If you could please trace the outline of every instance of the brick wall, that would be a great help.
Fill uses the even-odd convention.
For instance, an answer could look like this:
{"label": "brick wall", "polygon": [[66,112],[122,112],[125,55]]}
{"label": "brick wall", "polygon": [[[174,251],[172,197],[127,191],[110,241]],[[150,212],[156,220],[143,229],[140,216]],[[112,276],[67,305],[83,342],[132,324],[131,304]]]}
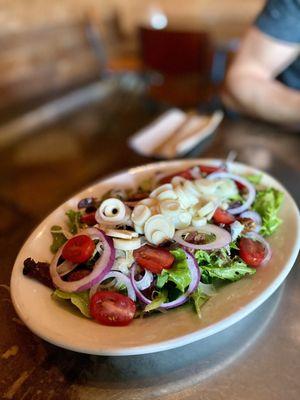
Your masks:
{"label": "brick wall", "polygon": [[70,20],[77,19],[88,13],[94,17],[100,23],[102,30],[106,29],[114,13],[120,17],[120,27],[127,36],[133,36],[137,24],[148,22],[152,9],[160,9],[166,13],[170,22],[178,26],[188,26],[193,29],[204,28],[214,33],[218,41],[225,37],[239,35],[250,22],[263,4],[263,0],[49,0],[0,0],[0,35],[10,32],[16,32],[42,25],[57,23],[63,23]]}

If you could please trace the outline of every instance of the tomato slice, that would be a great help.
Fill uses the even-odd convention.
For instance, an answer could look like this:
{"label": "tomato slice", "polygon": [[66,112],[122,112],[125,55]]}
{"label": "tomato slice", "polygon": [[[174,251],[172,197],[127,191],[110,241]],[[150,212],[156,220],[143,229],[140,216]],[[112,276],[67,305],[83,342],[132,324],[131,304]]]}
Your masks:
{"label": "tomato slice", "polygon": [[205,173],[209,175],[210,174],[214,172],[220,171],[224,171],[224,168],[222,167],[211,166],[205,165],[199,165],[200,171],[203,173]]}
{"label": "tomato slice", "polygon": [[95,212],[91,212],[81,216],[80,218],[80,222],[85,224],[89,226],[94,226],[97,222],[95,218]]}
{"label": "tomato slice", "polygon": [[91,299],[90,304],[90,311],[91,315],[95,320],[101,324],[111,326],[124,326],[129,324],[133,320],[136,309],[136,306],[133,300],[126,296],[117,292],[109,291],[99,291],[94,294]]}
{"label": "tomato slice", "polygon": [[[183,178],[187,180],[191,180],[195,179],[192,173],[191,172],[191,168],[189,168],[189,169],[172,174],[165,177],[160,180],[160,183],[163,184],[170,183],[173,178],[177,176]],[[208,175],[214,172],[220,171],[224,171],[224,167],[219,167],[203,165],[199,165],[199,166],[201,173],[204,173]]]}
{"label": "tomato slice", "polygon": [[239,191],[244,191],[242,190],[246,189],[245,185],[237,181],[234,181]]}
{"label": "tomato slice", "polygon": [[192,173],[191,175],[190,169],[186,169],[188,170],[181,171],[167,176],[161,179],[160,182],[162,184],[170,183],[173,178],[178,176],[188,180],[192,180],[194,179]]}
{"label": "tomato slice", "polygon": [[265,257],[265,249],[262,243],[253,240],[249,238],[241,238],[240,242],[239,243],[239,253],[240,257],[246,264],[255,268],[259,267],[264,259]]}
{"label": "tomato slice", "polygon": [[213,216],[213,219],[215,223],[219,224],[223,224],[228,225],[234,222],[235,221],[235,217],[233,215],[226,211],[220,208],[217,208]]}
{"label": "tomato slice", "polygon": [[141,267],[150,271],[157,274],[161,273],[163,269],[170,269],[174,262],[174,257],[167,249],[155,247],[146,244],[138,249],[133,251],[133,255],[135,260]]}
{"label": "tomato slice", "polygon": [[63,248],[62,253],[63,258],[71,262],[80,264],[86,262],[93,254],[95,249],[95,245],[93,241],[89,236],[85,235],[79,235],[74,237],[67,241]]}

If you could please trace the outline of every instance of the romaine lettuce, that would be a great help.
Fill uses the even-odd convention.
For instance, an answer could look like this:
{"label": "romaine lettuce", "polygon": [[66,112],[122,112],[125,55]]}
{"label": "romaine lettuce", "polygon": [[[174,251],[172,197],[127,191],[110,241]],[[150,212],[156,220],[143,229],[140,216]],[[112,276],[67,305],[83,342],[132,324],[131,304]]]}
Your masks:
{"label": "romaine lettuce", "polygon": [[158,294],[151,303],[146,306],[144,310],[145,311],[147,312],[152,311],[159,308],[161,305],[167,301],[167,296],[168,294],[166,290],[162,290],[162,291],[158,293]]}
{"label": "romaine lettuce", "polygon": [[158,276],[156,286],[161,289],[168,281],[175,283],[176,287],[182,292],[184,292],[186,288],[190,284],[191,280],[191,275],[187,263],[185,252],[180,248],[170,251],[175,258],[174,264],[171,269],[165,270]]}
{"label": "romaine lettuce", "polygon": [[67,223],[69,231],[73,234],[77,234],[78,231],[81,226],[80,219],[80,218],[82,214],[80,211],[75,211],[71,209],[66,212],[66,216],[68,217],[68,223]]}
{"label": "romaine lettuce", "polygon": [[202,272],[202,276],[201,280],[205,283],[211,283],[214,277],[223,280],[232,281],[236,281],[240,279],[246,275],[251,275],[255,274],[256,270],[247,266],[238,256],[234,256],[233,258],[227,253],[225,249],[221,249],[221,250],[209,252],[201,250],[197,250],[195,253],[195,257],[200,267]]}
{"label": "romaine lettuce", "polygon": [[273,188],[266,188],[268,189],[257,191],[256,198],[252,208],[261,215],[262,219],[262,227],[260,231],[260,235],[267,236],[272,235],[280,225],[282,221],[278,216],[279,210],[283,201],[283,193]]}
{"label": "romaine lettuce", "polygon": [[201,308],[209,298],[209,296],[203,293],[202,288],[201,290],[200,285],[195,292],[191,295],[191,299],[193,300],[196,312],[197,312],[199,318],[201,318]]}
{"label": "romaine lettuce", "polygon": [[54,298],[62,299],[66,300],[70,300],[73,305],[77,307],[84,316],[90,318],[89,307],[89,292],[87,291],[75,293],[76,292],[70,293],[68,293],[58,289],[56,289],[52,294]]}
{"label": "romaine lettuce", "polygon": [[52,243],[50,247],[51,252],[55,254],[59,249],[67,240],[67,239],[63,232],[61,227],[56,225],[51,227]]}

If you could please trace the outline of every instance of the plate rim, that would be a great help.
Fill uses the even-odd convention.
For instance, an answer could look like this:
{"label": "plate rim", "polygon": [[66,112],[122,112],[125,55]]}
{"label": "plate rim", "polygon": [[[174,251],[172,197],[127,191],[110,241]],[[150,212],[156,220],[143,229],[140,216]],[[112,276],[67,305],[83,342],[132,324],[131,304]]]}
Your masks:
{"label": "plate rim", "polygon": [[49,213],[30,233],[19,250],[12,269],[10,282],[11,292],[11,298],[15,309],[19,317],[32,332],[44,340],[61,348],[86,354],[109,356],[124,356],[148,354],[178,348],[203,339],[216,334],[230,327],[245,318],[267,300],[283,282],[291,270],[296,260],[299,251],[300,243],[300,218],[298,206],[289,192],[280,181],[269,174],[250,165],[234,161],[234,165],[248,168],[259,173],[263,173],[266,177],[273,179],[288,197],[293,207],[293,213],[298,215],[296,224],[297,232],[294,242],[294,246],[287,262],[282,270],[278,275],[258,296],[243,307],[224,318],[206,327],[191,333],[156,343],[129,347],[109,349],[99,348],[97,350],[88,348],[74,346],[48,336],[43,330],[39,330],[31,320],[26,318],[14,294],[14,288],[16,283],[17,265],[20,254],[27,246],[31,239],[40,228],[44,225],[46,220],[55,212],[76,196],[85,191],[93,187],[118,176],[125,173],[132,175],[136,174],[140,171],[163,168],[175,168],[181,164],[191,164],[205,162],[212,165],[223,160],[219,158],[195,158],[191,159],[185,159],[161,161],[123,169],[107,175],[89,184],[69,197]]}

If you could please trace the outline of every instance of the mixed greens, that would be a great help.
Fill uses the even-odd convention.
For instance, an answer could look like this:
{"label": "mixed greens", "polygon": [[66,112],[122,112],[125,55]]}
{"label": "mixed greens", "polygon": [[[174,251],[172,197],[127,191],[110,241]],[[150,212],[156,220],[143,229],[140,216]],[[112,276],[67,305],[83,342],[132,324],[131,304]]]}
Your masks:
{"label": "mixed greens", "polygon": [[163,177],[154,176],[141,183],[136,191],[112,190],[99,199],[93,197],[80,200],[77,210],[67,210],[65,222],[51,227],[52,242],[49,247],[54,256],[50,264],[27,259],[24,263],[24,274],[40,281],[53,289],[52,297],[56,301],[67,301],[78,309],[85,317],[94,319],[102,324],[116,326],[126,325],[134,318],[178,307],[185,303],[192,303],[196,312],[201,318],[201,308],[211,297],[217,295],[220,286],[255,274],[257,268],[268,264],[271,257],[271,248],[264,237],[272,235],[282,222],[279,213],[283,198],[283,193],[274,188],[266,187],[262,184],[262,174],[244,176],[233,174],[223,165],[217,166],[201,165]]}

